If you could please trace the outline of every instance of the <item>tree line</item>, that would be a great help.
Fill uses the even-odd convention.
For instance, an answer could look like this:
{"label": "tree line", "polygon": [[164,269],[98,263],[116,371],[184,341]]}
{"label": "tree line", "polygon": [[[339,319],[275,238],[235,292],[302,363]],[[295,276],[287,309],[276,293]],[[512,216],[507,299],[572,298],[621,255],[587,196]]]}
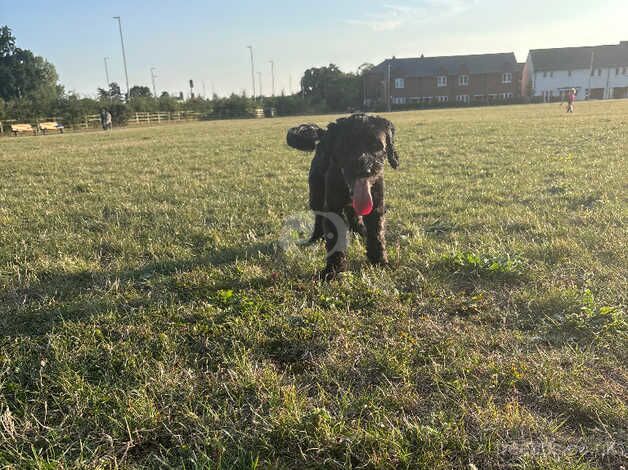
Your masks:
{"label": "tree line", "polygon": [[301,91],[295,94],[267,97],[250,97],[244,92],[226,97],[214,96],[210,98],[192,97],[185,99],[164,92],[154,97],[149,87],[141,85],[133,86],[126,95],[115,82],[98,89],[94,98],[66,91],[60,83],[54,64],[28,50],[18,47],[16,39],[8,26],[1,26],[0,31],[0,120],[13,120],[24,122],[52,117],[60,118],[66,126],[77,125],[83,121],[86,115],[98,114],[104,108],[112,113],[114,124],[123,125],[133,112],[163,112],[194,111],[206,119],[236,118],[254,116],[257,108],[274,109],[277,115],[289,115],[332,112],[343,112],[359,109],[362,102],[363,76],[373,65],[365,64],[355,73],[341,71],[335,64],[306,70],[301,81]]}

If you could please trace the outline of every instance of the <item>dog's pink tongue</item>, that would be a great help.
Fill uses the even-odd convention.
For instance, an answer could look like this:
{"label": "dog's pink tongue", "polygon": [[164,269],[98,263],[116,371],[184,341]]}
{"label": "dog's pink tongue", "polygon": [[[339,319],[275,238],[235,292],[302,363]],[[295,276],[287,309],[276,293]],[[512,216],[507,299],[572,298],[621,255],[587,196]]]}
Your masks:
{"label": "dog's pink tongue", "polygon": [[358,216],[365,216],[371,213],[373,209],[373,202],[370,190],[370,184],[367,178],[356,180],[353,191],[353,207]]}

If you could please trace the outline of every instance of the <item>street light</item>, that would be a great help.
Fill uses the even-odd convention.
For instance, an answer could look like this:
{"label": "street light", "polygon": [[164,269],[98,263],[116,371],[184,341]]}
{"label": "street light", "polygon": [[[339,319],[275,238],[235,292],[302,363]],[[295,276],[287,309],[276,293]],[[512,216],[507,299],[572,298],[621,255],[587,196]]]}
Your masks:
{"label": "street light", "polygon": [[108,64],[108,60],[110,60],[110,57],[104,57],[104,63],[106,79],[106,89],[109,89],[110,82],[109,69]]}
{"label": "street light", "polygon": [[155,80],[157,77],[155,74],[155,67],[151,67],[150,71],[151,73],[151,77],[153,90],[153,94],[154,98],[157,98],[156,89],[156,84]]}
{"label": "street light", "polygon": [[112,18],[118,21],[120,37],[122,50],[123,61],[125,73],[126,86],[127,96],[127,101],[130,97],[129,94],[130,92],[128,74],[126,55],[123,34],[122,30],[121,17],[119,16],[115,16]]}
{"label": "street light", "polygon": [[271,66],[271,76],[272,88],[271,86],[272,91],[272,95],[274,98],[275,94],[275,71],[274,67],[275,65],[273,60],[270,60],[269,62]]}
{"label": "street light", "polygon": [[250,51],[251,68],[252,86],[252,97],[255,101],[256,96],[255,79],[254,59],[253,54],[253,47],[249,45],[247,47]]}

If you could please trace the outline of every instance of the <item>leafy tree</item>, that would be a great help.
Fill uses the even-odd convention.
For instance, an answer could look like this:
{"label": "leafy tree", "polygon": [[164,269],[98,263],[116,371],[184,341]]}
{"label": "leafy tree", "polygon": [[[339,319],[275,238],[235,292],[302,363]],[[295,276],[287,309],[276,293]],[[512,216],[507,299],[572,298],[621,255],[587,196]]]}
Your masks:
{"label": "leafy tree", "polygon": [[152,98],[152,94],[148,86],[137,86],[137,85],[132,87],[129,91],[129,95],[130,99],[139,98]]}
{"label": "leafy tree", "polygon": [[213,111],[210,116],[213,118],[225,118],[248,117],[253,116],[256,105],[251,99],[243,95],[232,94],[229,98],[220,98],[212,102],[213,106]]}
{"label": "leafy tree", "polygon": [[26,98],[36,94],[55,95],[60,91],[57,87],[58,77],[54,66],[41,57],[35,55],[29,50],[16,47],[16,40],[8,26],[2,26],[0,30],[0,97],[6,100]]}
{"label": "leafy tree", "polygon": [[330,64],[328,67],[312,68],[305,71],[302,81],[302,92],[305,97],[309,97],[314,105],[319,104],[324,104],[329,110],[338,111],[345,111],[352,108],[359,107],[361,102],[361,80],[359,75],[351,73],[344,73],[335,64]]}
{"label": "leafy tree", "polygon": [[10,55],[14,53],[15,47],[15,38],[12,34],[11,30],[8,26],[4,26],[0,28],[0,57],[5,57]]}
{"label": "leafy tree", "polygon": [[169,95],[167,92],[163,92],[158,101],[158,106],[160,111],[167,112],[174,112],[180,110],[181,105],[178,99]]}
{"label": "leafy tree", "polygon": [[83,122],[86,115],[95,114],[98,112],[101,107],[97,101],[87,98],[82,98],[75,94],[70,94],[62,97],[59,101],[59,113],[62,120],[66,126],[75,126]]}
{"label": "leafy tree", "polygon": [[359,74],[357,75],[363,76],[370,72],[375,66],[371,63],[363,63],[358,69],[357,73]]}
{"label": "leafy tree", "polygon": [[109,88],[106,90],[102,88],[98,88],[97,93],[98,97],[100,101],[112,101],[119,102],[123,101],[123,96],[120,87],[116,82],[109,83]]}

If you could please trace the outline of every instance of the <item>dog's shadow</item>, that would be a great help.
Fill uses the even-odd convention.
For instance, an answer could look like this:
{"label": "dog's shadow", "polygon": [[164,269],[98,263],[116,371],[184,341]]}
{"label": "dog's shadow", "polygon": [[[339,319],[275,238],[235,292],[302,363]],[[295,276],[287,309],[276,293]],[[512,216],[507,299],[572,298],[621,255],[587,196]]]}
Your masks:
{"label": "dog's shadow", "polygon": [[[257,256],[272,255],[276,250],[276,244],[269,242],[220,249],[210,253],[181,260],[169,260],[152,262],[138,268],[121,270],[84,271],[71,273],[50,271],[38,273],[38,281],[23,287],[8,287],[0,291],[0,337],[29,336],[43,335],[53,330],[58,323],[65,321],[81,322],[110,311],[132,311],[142,308],[151,308],[165,301],[175,301],[179,304],[190,302],[195,299],[178,298],[176,289],[172,285],[172,278],[181,273],[185,273],[208,266],[221,267]],[[131,299],[121,295],[107,295],[121,285],[133,288],[135,292]],[[225,285],[214,285],[213,290],[226,287],[237,288],[240,281],[236,278],[224,279]],[[258,282],[260,287],[267,281],[261,278]],[[154,279],[161,279],[161,284],[155,286]]]}

